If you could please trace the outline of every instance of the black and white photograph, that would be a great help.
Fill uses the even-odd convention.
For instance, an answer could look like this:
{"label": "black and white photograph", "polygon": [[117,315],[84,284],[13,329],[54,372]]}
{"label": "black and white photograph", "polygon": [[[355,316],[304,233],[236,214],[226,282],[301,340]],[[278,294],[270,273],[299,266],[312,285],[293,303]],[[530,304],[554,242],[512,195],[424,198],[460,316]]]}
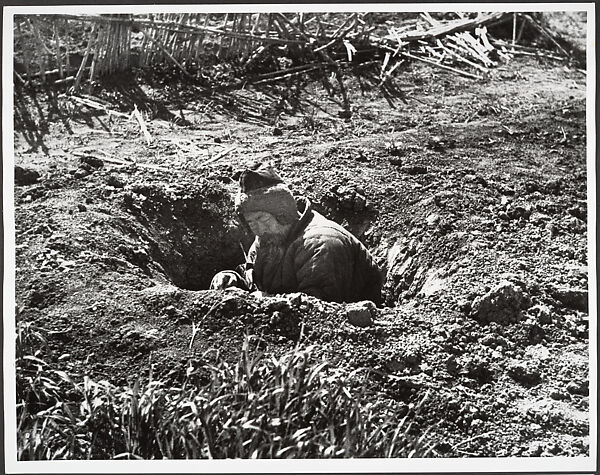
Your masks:
{"label": "black and white photograph", "polygon": [[596,272],[595,7],[594,3],[515,4],[364,4],[115,5],[11,6],[3,11],[4,449],[6,473],[329,472],[594,472],[597,462],[597,303]]}

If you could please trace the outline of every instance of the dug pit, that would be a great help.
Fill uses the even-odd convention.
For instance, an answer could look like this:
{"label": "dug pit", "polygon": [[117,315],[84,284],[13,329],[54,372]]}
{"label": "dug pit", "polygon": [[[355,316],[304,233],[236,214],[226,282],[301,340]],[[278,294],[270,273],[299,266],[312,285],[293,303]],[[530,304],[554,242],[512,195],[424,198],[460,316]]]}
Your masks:
{"label": "dug pit", "polygon": [[146,258],[143,251],[139,253],[138,262],[147,260],[147,267],[164,274],[173,284],[183,289],[194,290],[207,289],[215,273],[221,270],[234,268],[244,261],[243,248],[247,249],[252,238],[236,220],[231,193],[215,181],[201,180],[193,184],[172,183],[159,185],[143,183],[137,183],[130,186],[124,196],[125,205],[138,222],[140,231],[140,241],[146,244]]}
{"label": "dug pit", "polygon": [[[129,247],[116,248],[131,262],[148,271],[158,282],[166,279],[177,287],[188,290],[200,290],[209,288],[212,277],[221,270],[232,269],[244,262],[244,252],[251,244],[253,237],[245,227],[241,226],[234,209],[233,197],[235,186],[228,187],[215,180],[203,179],[196,183],[178,182],[135,182],[127,186],[122,194],[127,214],[134,218],[135,228],[125,232],[136,237]],[[373,217],[370,213],[361,219],[355,215],[352,220],[341,219],[331,210],[319,207],[320,211],[329,218],[342,223],[364,241],[364,225],[374,226]],[[396,294],[387,300],[393,304],[397,298]],[[381,262],[382,267],[386,267],[388,263]]]}

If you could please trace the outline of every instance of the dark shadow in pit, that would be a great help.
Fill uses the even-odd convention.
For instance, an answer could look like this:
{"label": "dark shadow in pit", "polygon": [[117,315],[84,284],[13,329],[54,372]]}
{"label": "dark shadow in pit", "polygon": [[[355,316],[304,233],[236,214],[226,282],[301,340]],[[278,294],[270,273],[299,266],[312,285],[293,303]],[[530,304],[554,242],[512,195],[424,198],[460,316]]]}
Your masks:
{"label": "dark shadow in pit", "polygon": [[222,270],[231,269],[244,262],[242,247],[248,249],[251,238],[235,220],[233,203],[228,195],[217,183],[201,179],[199,182],[179,187],[176,191],[166,189],[161,185],[141,183],[133,186],[131,194],[126,196],[125,205],[144,230],[143,240],[148,242],[150,259],[175,286],[190,290],[207,289],[214,274]]}

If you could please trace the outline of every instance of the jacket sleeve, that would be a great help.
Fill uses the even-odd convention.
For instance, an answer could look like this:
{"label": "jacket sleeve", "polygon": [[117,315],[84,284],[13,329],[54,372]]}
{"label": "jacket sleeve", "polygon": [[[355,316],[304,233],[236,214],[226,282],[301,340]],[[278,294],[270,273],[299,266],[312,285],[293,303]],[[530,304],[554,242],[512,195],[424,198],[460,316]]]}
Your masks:
{"label": "jacket sleeve", "polygon": [[299,291],[316,297],[325,300],[340,302],[344,300],[344,289],[349,278],[349,268],[351,261],[351,253],[349,247],[338,238],[330,236],[321,239],[315,238],[306,240],[302,246],[297,250],[295,258],[296,278]]}

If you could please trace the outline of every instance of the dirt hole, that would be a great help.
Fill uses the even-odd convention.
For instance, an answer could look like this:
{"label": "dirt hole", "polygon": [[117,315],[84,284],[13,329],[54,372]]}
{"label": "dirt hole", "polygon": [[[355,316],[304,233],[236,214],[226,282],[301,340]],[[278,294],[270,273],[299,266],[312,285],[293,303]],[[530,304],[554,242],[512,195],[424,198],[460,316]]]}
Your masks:
{"label": "dirt hole", "polygon": [[[141,183],[134,184],[124,197],[128,210],[136,217],[138,242],[145,245],[146,252],[130,256],[130,260],[152,273],[159,280],[167,280],[178,287],[189,290],[207,289],[213,276],[221,270],[233,269],[244,261],[243,249],[248,249],[254,237],[238,223],[234,210],[232,192],[216,181],[203,179],[196,183],[158,184]],[[418,248],[426,247],[416,239],[404,239],[379,249],[371,248],[373,252],[387,255],[386,262],[379,262],[387,273],[387,281],[382,292],[387,305],[394,306],[400,301],[412,298],[419,293],[430,278],[431,265],[427,252],[416,252]],[[347,221],[332,213],[319,209],[329,217],[344,224],[350,231],[364,240],[364,230],[373,225],[373,215]]]}
{"label": "dirt hole", "polygon": [[141,226],[140,237],[146,244],[147,253],[142,253],[139,259],[148,271],[161,275],[180,288],[191,290],[207,289],[214,274],[221,270],[234,268],[244,260],[242,246],[247,250],[252,238],[238,223],[234,214],[231,194],[219,183],[208,180],[201,180],[193,184],[171,184],[167,185],[141,184],[134,185],[125,197],[125,204],[134,215]]}

